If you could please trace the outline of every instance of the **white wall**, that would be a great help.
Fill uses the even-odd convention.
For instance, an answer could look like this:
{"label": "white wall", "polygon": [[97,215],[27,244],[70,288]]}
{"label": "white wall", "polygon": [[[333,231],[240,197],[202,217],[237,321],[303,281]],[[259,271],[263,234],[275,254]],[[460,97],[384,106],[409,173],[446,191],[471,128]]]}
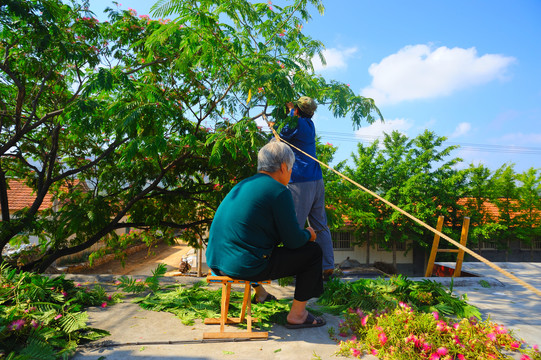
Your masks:
{"label": "white wall", "polygon": [[[352,250],[334,250],[335,263],[339,264],[348,258],[356,260],[362,264],[367,264],[367,245],[364,244],[360,246],[354,246]],[[379,261],[387,263],[393,263],[393,255],[392,251],[377,250],[377,247],[371,247],[369,254],[369,264]],[[413,255],[411,250],[406,256],[403,251],[396,251],[396,260],[397,264],[409,264],[413,263]]]}

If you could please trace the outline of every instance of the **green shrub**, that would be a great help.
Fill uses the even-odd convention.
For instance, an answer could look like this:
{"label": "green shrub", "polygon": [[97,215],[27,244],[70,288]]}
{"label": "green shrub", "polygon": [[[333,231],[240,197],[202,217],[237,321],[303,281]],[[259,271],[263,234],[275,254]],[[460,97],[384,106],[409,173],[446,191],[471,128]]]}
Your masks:
{"label": "green shrub", "polygon": [[78,344],[98,339],[108,335],[108,331],[87,327],[88,314],[83,309],[89,306],[105,306],[118,301],[119,296],[107,296],[103,288],[97,285],[92,289],[86,288],[70,280],[66,280],[63,275],[53,278],[27,272],[20,272],[5,265],[0,268],[0,358],[15,359],[55,359],[66,358],[74,352]]}

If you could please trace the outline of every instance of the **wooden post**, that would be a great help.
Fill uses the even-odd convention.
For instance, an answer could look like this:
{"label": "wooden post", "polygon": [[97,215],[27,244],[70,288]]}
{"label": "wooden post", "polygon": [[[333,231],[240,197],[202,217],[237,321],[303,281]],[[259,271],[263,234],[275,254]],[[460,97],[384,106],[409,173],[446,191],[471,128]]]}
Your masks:
{"label": "wooden post", "polygon": [[[432,276],[433,268],[435,261],[436,255],[438,251],[440,236],[436,233],[435,233],[432,247],[426,270],[425,277],[430,277]],[[437,232],[441,232],[443,226],[444,216],[440,216],[438,217],[437,228]]]}
{"label": "wooden post", "polygon": [[[462,228],[460,244],[465,247],[466,245],[467,240],[470,221],[470,217],[465,217],[463,222],[463,226]],[[457,260],[453,277],[460,277],[461,273],[461,269],[464,257],[464,250],[460,249],[459,249],[458,253]]]}

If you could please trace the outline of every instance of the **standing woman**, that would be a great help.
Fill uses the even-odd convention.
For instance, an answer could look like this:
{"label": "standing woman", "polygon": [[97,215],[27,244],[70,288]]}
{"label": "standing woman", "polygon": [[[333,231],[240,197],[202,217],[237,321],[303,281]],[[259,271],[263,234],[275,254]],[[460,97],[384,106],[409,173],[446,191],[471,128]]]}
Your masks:
{"label": "standing woman", "polygon": [[[318,233],[316,241],[322,249],[323,253],[322,267],[323,271],[323,277],[326,281],[334,271],[334,255],[331,234],[327,224],[327,218],[325,210],[325,192],[322,173],[319,163],[294,148],[295,160],[291,177],[288,185],[293,197],[298,222],[302,225],[308,220],[309,225]],[[298,120],[295,126],[285,126],[280,133],[280,137],[316,159],[316,139],[315,126],[312,120],[317,105],[312,98],[303,96],[293,103],[288,103],[287,107]]]}

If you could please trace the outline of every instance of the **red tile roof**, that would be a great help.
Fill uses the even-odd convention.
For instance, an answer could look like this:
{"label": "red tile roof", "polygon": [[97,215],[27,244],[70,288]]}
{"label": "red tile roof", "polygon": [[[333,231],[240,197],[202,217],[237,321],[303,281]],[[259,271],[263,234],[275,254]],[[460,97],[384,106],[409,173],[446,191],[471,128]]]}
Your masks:
{"label": "red tile roof", "polygon": [[[31,207],[36,197],[36,194],[34,190],[26,185],[22,180],[8,179],[8,188],[7,193],[9,205],[10,212],[18,211],[26,207]],[[53,206],[53,194],[47,193],[44,198],[39,210],[44,210]],[[75,185],[79,185],[79,181],[74,181]]]}
{"label": "red tile roof", "polygon": [[[479,210],[490,217],[491,220],[498,221],[501,217],[500,210],[496,204],[492,203],[487,200],[482,200]],[[464,211],[461,211],[467,213],[469,209],[475,208],[477,199],[473,198],[462,198],[458,200],[457,204],[465,207]],[[511,219],[524,214],[524,212],[519,211],[511,209],[509,215]],[[517,209],[519,206],[519,201],[514,199],[509,201],[511,207]],[[534,214],[538,215],[540,211],[534,210]]]}
{"label": "red tile roof", "polygon": [[[33,203],[36,197],[34,190],[29,187],[23,182],[19,180],[10,179],[8,182],[8,188],[7,193],[9,204],[10,212],[20,210],[26,207],[30,207]],[[42,204],[38,210],[43,210],[52,207],[53,203],[52,194],[48,193],[45,197]]]}
{"label": "red tile roof", "polygon": [[[482,200],[479,210],[489,218],[490,220],[498,222],[501,218],[500,211],[497,205],[487,200]],[[459,198],[456,204],[465,208],[457,212],[462,216],[467,216],[472,209],[476,207],[476,199],[469,197]],[[353,226],[352,222],[346,214],[342,214],[342,219],[344,222],[344,226],[347,227]],[[524,212],[519,211],[515,210],[511,210],[509,215],[511,219],[515,219],[518,216],[524,215]],[[511,207],[518,208],[518,200],[510,200]],[[537,216],[541,216],[541,210],[534,210],[533,213]]]}

